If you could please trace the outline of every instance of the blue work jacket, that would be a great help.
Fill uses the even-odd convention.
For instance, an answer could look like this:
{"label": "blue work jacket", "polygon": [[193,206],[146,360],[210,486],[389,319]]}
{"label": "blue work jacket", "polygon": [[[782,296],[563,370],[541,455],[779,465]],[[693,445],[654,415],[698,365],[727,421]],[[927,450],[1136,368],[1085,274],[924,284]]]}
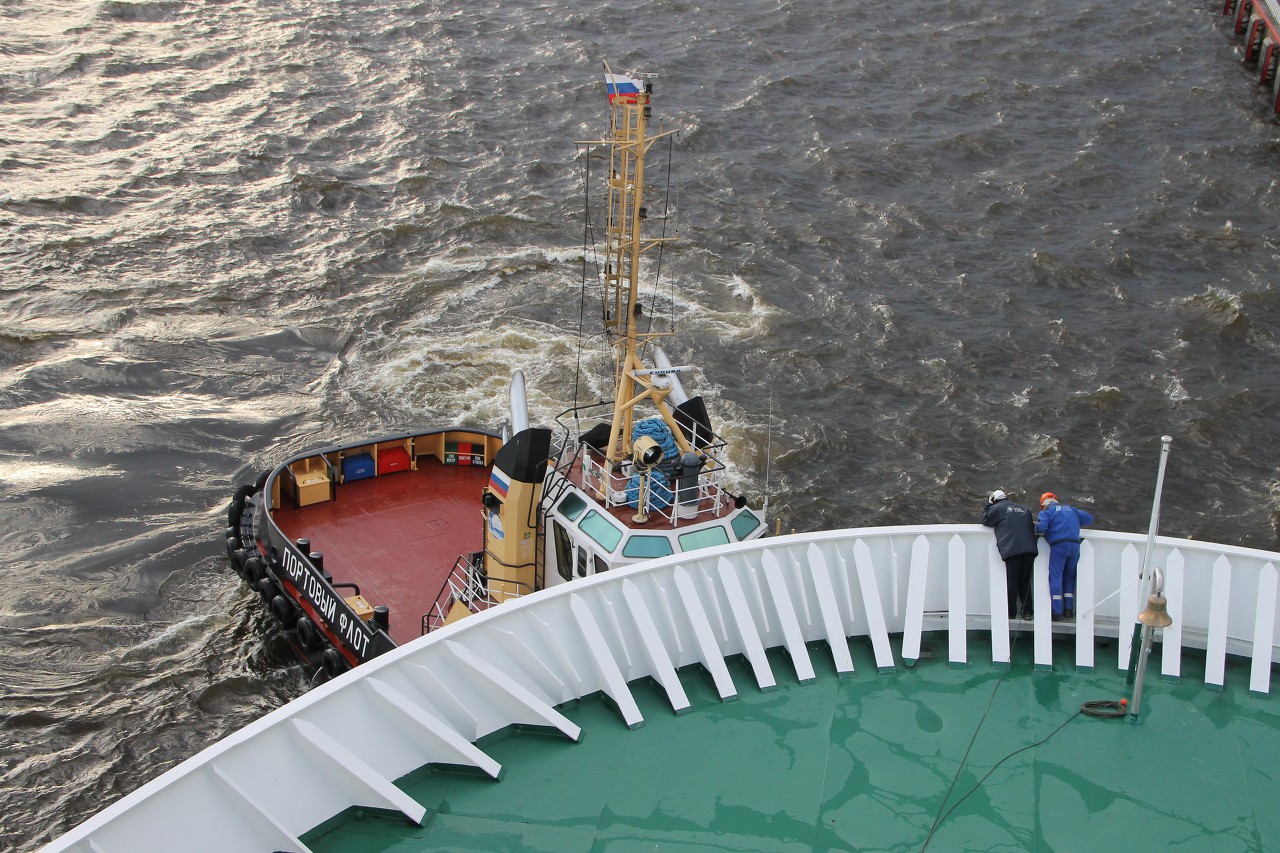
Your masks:
{"label": "blue work jacket", "polygon": [[1090,525],[1095,521],[1090,513],[1065,504],[1053,503],[1040,513],[1035,530],[1044,537],[1051,546],[1061,542],[1073,541],[1078,542],[1080,538],[1080,527]]}

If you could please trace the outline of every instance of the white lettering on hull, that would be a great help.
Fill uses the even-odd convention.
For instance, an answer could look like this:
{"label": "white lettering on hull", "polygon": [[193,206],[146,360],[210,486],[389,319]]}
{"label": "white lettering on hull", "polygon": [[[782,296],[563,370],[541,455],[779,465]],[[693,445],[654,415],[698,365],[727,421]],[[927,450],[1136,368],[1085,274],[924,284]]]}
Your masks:
{"label": "white lettering on hull", "polygon": [[313,606],[329,627],[335,631],[346,645],[354,651],[361,660],[366,659],[372,637],[370,631],[359,618],[352,615],[344,602],[340,611],[338,598],[331,588],[312,572],[296,554],[286,548],[282,556],[282,568],[295,587]]}

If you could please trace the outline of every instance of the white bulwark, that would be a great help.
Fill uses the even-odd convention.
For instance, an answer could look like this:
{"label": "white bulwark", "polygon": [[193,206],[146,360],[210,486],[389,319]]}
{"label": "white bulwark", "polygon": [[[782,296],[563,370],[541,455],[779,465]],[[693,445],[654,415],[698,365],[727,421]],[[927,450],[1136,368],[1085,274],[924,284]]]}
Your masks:
{"label": "white bulwark", "polygon": [[[394,810],[417,822],[424,810],[392,781],[430,762],[469,766],[497,778],[502,768],[473,742],[514,723],[537,726],[576,740],[580,729],[556,710],[556,705],[599,691],[609,695],[628,726],[644,722],[628,685],[646,676],[664,687],[674,712],[688,707],[674,670],[699,663],[711,674],[721,698],[777,685],[765,649],[784,646],[799,681],[814,678],[810,643],[824,644],[839,674],[852,672],[847,637],[868,637],[880,670],[893,669],[892,641],[908,665],[919,656],[922,632],[946,632],[949,661],[970,666],[968,636],[992,631],[992,664],[1007,664],[1010,631],[1035,631],[1035,662],[1047,664],[1052,631],[1076,634],[1075,665],[1127,667],[1134,618],[1151,585],[1137,576],[1144,536],[1089,530],[1080,564],[1076,623],[1050,623],[1042,554],[1037,565],[1035,625],[1010,625],[1006,616],[991,531],[973,524],[840,530],[771,538],[663,558],[529,595],[445,627],[349,671],[200,753],[48,845],[46,853],[199,853],[305,851],[299,836],[352,805]],[[1161,537],[1152,564],[1165,570],[1172,627],[1163,631],[1165,675],[1177,677],[1183,648],[1204,649],[1206,685],[1222,686],[1227,654],[1252,660],[1250,690],[1266,695],[1276,651],[1277,564],[1280,554]],[[750,663],[752,684],[734,684],[724,659],[740,654]],[[1118,638],[1095,660],[1096,638]]]}

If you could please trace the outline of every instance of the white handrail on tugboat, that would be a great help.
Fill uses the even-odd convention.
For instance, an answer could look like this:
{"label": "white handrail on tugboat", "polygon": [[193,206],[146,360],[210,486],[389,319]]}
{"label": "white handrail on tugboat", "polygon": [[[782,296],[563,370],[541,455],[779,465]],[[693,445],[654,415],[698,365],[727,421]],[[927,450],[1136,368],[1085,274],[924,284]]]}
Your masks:
{"label": "white handrail on tugboat", "polygon": [[[698,663],[709,672],[722,699],[750,686],[735,684],[724,659],[744,655],[760,689],[777,683],[765,649],[785,647],[800,682],[815,678],[808,643],[824,640],[840,673],[853,671],[846,637],[868,637],[880,670],[894,670],[899,659],[914,661],[924,632],[946,631],[949,661],[967,662],[969,632],[989,632],[993,663],[1008,662],[1012,628],[1005,617],[1004,570],[989,530],[977,525],[931,525],[839,530],[764,539],[654,560],[528,596],[444,627],[347,672],[210,747],[46,846],[45,853],[143,853],[308,850],[297,837],[354,804],[394,810],[417,822],[424,810],[392,781],[430,762],[472,766],[496,778],[502,768],[473,742],[512,724],[537,725],[578,740],[579,728],[556,710],[557,705],[598,692],[606,693],[629,727],[644,722],[628,685],[647,676],[661,685],[675,711],[690,705],[675,670]],[[1250,691],[1267,695],[1276,651],[1277,553],[1160,536],[1153,562],[1164,571],[1172,626],[1163,631],[1163,673],[1176,679],[1187,646],[1204,650],[1205,685],[1222,687],[1228,654],[1250,660]],[[1144,535],[1091,530],[1081,549],[1076,624],[1050,622],[1042,552],[1036,582],[1035,660],[1047,664],[1053,635],[1075,633],[1075,666],[1092,670],[1100,640],[1106,638],[1107,664],[1127,667],[1130,632],[1144,588],[1137,580]]]}
{"label": "white handrail on tugboat", "polygon": [[[694,516],[682,516],[677,512],[684,494],[675,494],[670,502],[649,500],[646,507],[647,511],[661,516],[674,527],[679,525],[681,519],[688,520],[704,514],[710,517],[717,517],[729,502],[728,495],[720,485],[719,473],[724,467],[717,454],[722,445],[705,447],[701,452],[707,461],[698,478],[696,498],[684,504],[696,508]],[[626,464],[612,468],[602,453],[583,445],[580,457],[583,488],[601,497],[601,502],[608,508],[631,506],[634,499],[627,491],[633,470]],[[572,452],[566,447],[561,456],[562,463],[568,460],[565,455]]]}

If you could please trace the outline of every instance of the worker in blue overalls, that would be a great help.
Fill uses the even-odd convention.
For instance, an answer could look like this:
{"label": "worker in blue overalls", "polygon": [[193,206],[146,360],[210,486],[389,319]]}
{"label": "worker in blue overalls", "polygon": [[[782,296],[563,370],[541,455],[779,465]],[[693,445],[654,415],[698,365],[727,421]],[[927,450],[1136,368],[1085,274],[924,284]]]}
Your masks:
{"label": "worker in blue overalls", "polygon": [[1058,502],[1057,496],[1051,492],[1045,492],[1040,499],[1042,510],[1036,523],[1036,532],[1044,537],[1050,546],[1049,578],[1053,616],[1053,622],[1074,618],[1077,567],[1080,553],[1080,529],[1082,525],[1091,525],[1094,520],[1090,513]]}

